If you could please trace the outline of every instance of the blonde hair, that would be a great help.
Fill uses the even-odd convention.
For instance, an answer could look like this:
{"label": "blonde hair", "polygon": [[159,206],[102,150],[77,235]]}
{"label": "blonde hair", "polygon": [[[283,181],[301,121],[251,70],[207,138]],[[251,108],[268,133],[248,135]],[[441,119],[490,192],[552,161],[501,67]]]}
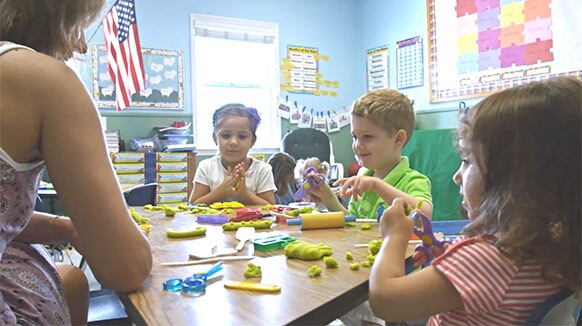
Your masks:
{"label": "blonde hair", "polygon": [[8,41],[30,47],[37,51],[62,60],[69,59],[75,51],[79,49],[83,31],[93,21],[97,18],[105,4],[106,0],[0,0],[0,40]]}
{"label": "blonde hair", "polygon": [[407,142],[412,136],[415,126],[415,113],[413,107],[414,102],[405,95],[398,91],[393,89],[382,89],[369,92],[358,99],[353,103],[351,114],[365,119],[384,129],[388,135],[392,135],[398,130],[403,129],[407,135]]}

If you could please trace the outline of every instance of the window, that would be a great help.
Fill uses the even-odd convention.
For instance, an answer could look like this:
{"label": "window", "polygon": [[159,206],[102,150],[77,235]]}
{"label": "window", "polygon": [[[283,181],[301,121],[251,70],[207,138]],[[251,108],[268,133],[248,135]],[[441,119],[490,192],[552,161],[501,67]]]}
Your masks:
{"label": "window", "polygon": [[257,141],[253,147],[256,152],[271,151],[280,147],[280,122],[277,116],[277,99],[279,91],[278,38],[278,24],[213,16],[192,14],[191,48],[193,85],[193,120],[195,143],[200,154],[205,155],[217,153],[212,137],[212,115],[216,109],[227,103],[240,103],[257,109],[262,120],[257,130]]}

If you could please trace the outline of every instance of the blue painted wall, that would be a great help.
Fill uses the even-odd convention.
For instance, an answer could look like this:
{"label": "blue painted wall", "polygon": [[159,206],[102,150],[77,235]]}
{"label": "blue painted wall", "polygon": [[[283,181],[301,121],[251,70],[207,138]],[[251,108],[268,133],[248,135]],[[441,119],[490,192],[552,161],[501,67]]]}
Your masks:
{"label": "blue painted wall", "polygon": [[[101,109],[101,114],[107,117],[108,130],[121,130],[121,136],[126,142],[135,137],[147,135],[153,126],[166,125],[175,120],[191,120],[192,107],[190,37],[190,14],[195,13],[274,22],[279,23],[280,43],[280,57],[285,58],[287,45],[299,45],[319,48],[320,53],[330,56],[329,62],[320,61],[319,69],[324,79],[340,81],[337,97],[289,94],[290,99],[317,111],[336,110],[349,105],[366,91],[365,50],[386,44],[390,46],[390,86],[396,87],[396,42],[414,36],[421,35],[425,43],[424,58],[427,54],[426,0],[293,0],[182,0],[144,1],[136,0],[136,6],[141,45],[146,48],[169,49],[182,51],[184,56],[184,109],[180,111],[172,110],[137,110],[129,108],[120,113],[110,109]],[[425,63],[425,86],[402,90],[416,102],[417,116],[417,129],[436,129],[457,127],[457,102],[430,104],[428,97],[428,70]],[[349,128],[342,128],[341,132],[330,134],[337,160],[347,166],[353,161],[353,154],[350,147],[351,139]],[[94,30],[98,31],[89,44],[103,44],[102,31],[94,24],[86,32],[87,38]],[[91,83],[90,68],[83,71],[83,79],[89,90]],[[292,128],[287,121],[282,120],[282,135]],[[467,104],[472,105],[477,100],[468,100]],[[108,7],[115,1],[108,0]]]}
{"label": "blue painted wall", "polygon": [[[145,48],[170,49],[182,51],[184,55],[185,108],[182,113],[192,113],[192,107],[191,84],[192,86],[190,44],[190,14],[194,13],[273,22],[279,23],[280,41],[280,58],[286,57],[286,45],[299,45],[319,48],[319,53],[330,55],[329,62],[320,62],[320,71],[325,79],[341,81],[337,98],[297,94],[290,95],[290,99],[296,100],[301,104],[322,111],[340,108],[344,105],[348,105],[364,90],[361,85],[365,80],[363,74],[356,78],[357,68],[364,59],[361,53],[355,46],[360,36],[358,32],[355,14],[359,1],[350,0],[286,1],[260,0],[185,0],[141,1],[137,0],[136,9],[141,46]],[[89,44],[104,44],[102,33],[100,29]],[[86,73],[83,80],[89,86],[90,76]],[[96,29],[93,25],[88,30],[88,34]],[[168,112],[160,109],[147,112]],[[102,111],[112,111],[107,108]],[[108,5],[114,4],[109,0]]]}

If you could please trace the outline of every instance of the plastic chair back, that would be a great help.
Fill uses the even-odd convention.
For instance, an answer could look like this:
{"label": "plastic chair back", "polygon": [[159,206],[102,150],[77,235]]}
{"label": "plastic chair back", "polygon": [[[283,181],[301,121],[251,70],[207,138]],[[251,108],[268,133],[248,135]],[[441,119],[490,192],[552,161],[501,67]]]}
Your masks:
{"label": "plastic chair back", "polygon": [[143,206],[148,204],[155,205],[156,203],[156,199],[157,183],[150,183],[148,184],[140,185],[135,187],[124,190],[123,192],[126,203],[129,206]]}
{"label": "plastic chair back", "polygon": [[569,290],[563,290],[545,300],[542,304],[535,309],[526,321],[525,325],[576,325],[580,316],[581,303],[576,296],[576,294]]}
{"label": "plastic chair back", "polygon": [[331,150],[331,145],[328,135],[321,131],[311,128],[299,128],[291,131],[284,136],[282,140],[282,150],[290,155],[297,160],[300,159],[306,159],[312,157],[317,157],[320,161],[324,161],[331,164],[330,160]]}

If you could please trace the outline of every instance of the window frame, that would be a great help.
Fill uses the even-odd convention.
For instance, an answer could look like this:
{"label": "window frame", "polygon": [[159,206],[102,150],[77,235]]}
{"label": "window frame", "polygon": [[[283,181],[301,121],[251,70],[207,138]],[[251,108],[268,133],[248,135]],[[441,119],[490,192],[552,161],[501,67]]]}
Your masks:
{"label": "window frame", "polygon": [[[191,56],[190,60],[192,81],[191,86],[192,102],[193,140],[197,147],[198,147],[198,139],[206,135],[197,135],[197,123],[198,101],[196,89],[198,85],[198,79],[196,73],[196,57],[195,53],[196,45],[196,28],[203,28],[210,29],[214,31],[223,31],[241,34],[247,33],[255,35],[265,35],[273,37],[273,43],[275,54],[275,62],[279,62],[279,27],[277,23],[218,16],[207,15],[192,13],[190,15],[191,29],[190,28],[191,45]],[[269,125],[272,132],[271,136],[281,139],[281,121],[277,114],[276,106],[280,92],[280,70],[276,66],[273,84],[273,97],[271,101],[273,105],[270,109],[270,115],[268,119],[263,117],[259,129],[265,125]],[[270,147],[252,147],[249,153],[265,154],[275,152],[280,149],[280,144],[273,143]],[[215,155],[219,152],[217,146],[213,148],[197,148],[197,153],[202,156],[207,155]]]}

